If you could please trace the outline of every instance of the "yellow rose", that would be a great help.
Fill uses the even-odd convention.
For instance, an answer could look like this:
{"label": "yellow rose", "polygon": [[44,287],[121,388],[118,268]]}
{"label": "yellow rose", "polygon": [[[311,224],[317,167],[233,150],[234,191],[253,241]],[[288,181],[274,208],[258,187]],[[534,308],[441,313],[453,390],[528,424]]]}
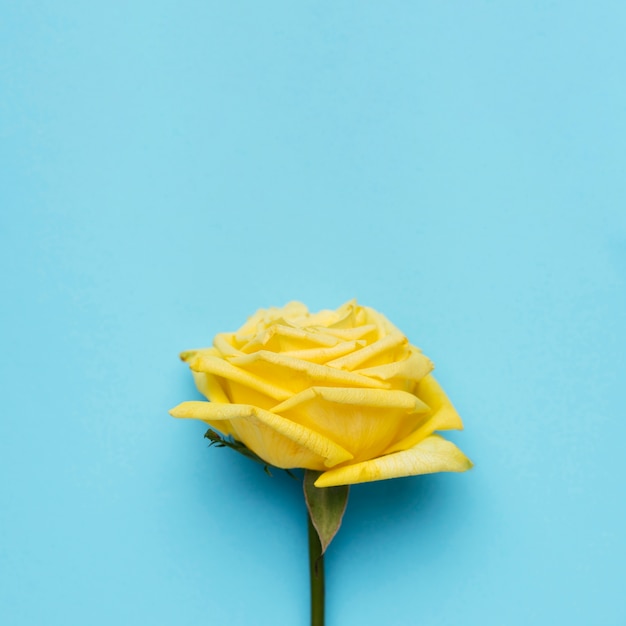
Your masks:
{"label": "yellow rose", "polygon": [[405,476],[446,471],[461,472],[473,465],[454,444],[437,435],[435,431],[462,428],[462,421],[444,392],[432,375],[433,363],[381,314],[352,300],[335,311],[326,310],[311,314],[301,302],[291,302],[283,308],[259,309],[237,332],[217,334],[212,347],[184,352],[180,356],[191,368],[198,388],[211,402],[185,401],[170,412],[175,417],[199,419],[245,445],[267,463],[280,468],[305,468],[323,472],[314,484],[318,487],[345,485]]}

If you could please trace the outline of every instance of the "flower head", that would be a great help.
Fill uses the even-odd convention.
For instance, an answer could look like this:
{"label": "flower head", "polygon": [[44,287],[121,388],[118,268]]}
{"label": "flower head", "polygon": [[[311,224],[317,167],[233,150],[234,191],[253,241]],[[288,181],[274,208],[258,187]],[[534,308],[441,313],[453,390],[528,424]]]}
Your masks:
{"label": "flower head", "polygon": [[351,301],[334,310],[311,313],[303,303],[291,302],[284,307],[258,310],[237,332],[217,334],[212,347],[184,352],[180,355],[192,370],[197,387],[211,402],[184,402],[170,411],[173,416],[199,419],[245,445],[267,463],[282,468],[305,468],[323,472],[314,484],[319,487],[351,484],[404,476],[445,471],[465,471],[473,465],[454,444],[437,435],[435,431],[463,428],[461,420],[445,393],[432,375],[433,364],[382,314]]}

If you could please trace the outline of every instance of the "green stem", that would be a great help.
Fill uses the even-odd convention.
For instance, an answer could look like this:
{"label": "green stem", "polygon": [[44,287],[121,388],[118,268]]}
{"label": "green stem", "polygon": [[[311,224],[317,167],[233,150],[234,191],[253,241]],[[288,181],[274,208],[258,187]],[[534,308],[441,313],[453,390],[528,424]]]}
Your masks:
{"label": "green stem", "polygon": [[324,559],[318,534],[313,525],[309,514],[308,519],[309,559],[311,605],[311,626],[324,626],[324,617],[325,609],[324,604],[325,596],[324,573]]}

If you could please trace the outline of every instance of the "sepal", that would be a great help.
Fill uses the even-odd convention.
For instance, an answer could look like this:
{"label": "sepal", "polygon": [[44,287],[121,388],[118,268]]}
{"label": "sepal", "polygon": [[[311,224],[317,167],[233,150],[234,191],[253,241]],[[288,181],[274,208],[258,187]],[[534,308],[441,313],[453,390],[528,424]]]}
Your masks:
{"label": "sepal", "polygon": [[311,521],[319,537],[321,546],[321,553],[324,553],[337,533],[341,525],[343,516],[347,506],[349,491],[349,485],[320,488],[314,486],[315,481],[320,477],[321,472],[306,469],[303,484],[305,500]]}

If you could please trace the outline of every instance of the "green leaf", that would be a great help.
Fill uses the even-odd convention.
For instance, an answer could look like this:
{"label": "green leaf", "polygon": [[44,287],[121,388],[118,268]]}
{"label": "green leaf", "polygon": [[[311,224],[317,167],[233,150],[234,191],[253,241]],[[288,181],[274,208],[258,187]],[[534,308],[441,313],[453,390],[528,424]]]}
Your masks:
{"label": "green leaf", "polygon": [[324,488],[318,488],[313,485],[322,472],[306,470],[303,483],[305,499],[311,521],[319,537],[323,554],[340,528],[342,520],[347,504],[349,492],[349,485]]}

